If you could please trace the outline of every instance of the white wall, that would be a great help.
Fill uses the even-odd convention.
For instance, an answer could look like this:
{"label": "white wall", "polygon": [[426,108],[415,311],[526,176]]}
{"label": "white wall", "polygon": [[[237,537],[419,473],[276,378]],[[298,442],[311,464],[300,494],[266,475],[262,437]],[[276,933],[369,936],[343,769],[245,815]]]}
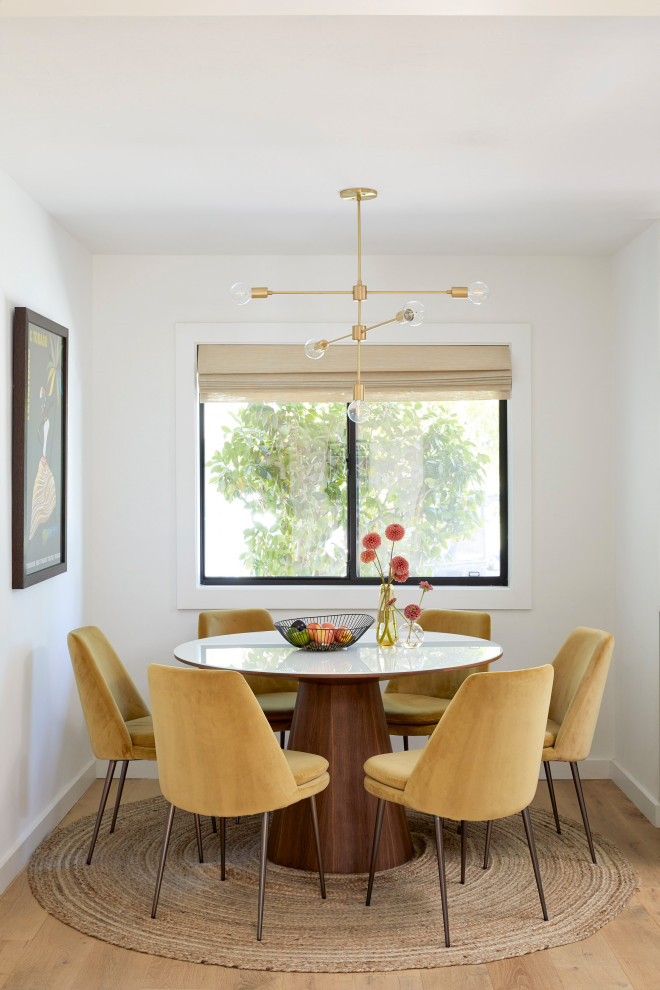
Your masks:
{"label": "white wall", "polygon": [[[3,340],[0,359],[3,401],[0,410],[0,449],[3,522],[0,528],[0,559],[4,563],[0,588],[0,846],[0,891],[13,878],[37,843],[53,827],[88,784],[91,755],[66,645],[67,631],[83,622],[86,588],[83,571],[83,527],[85,520],[83,453],[83,408],[88,399],[86,382],[90,340],[91,302],[91,256],[4,174],[0,172],[0,318]],[[68,572],[24,590],[11,590],[11,519],[12,315],[15,306],[25,306],[69,328],[68,529],[67,538]]]}
{"label": "white wall", "polygon": [[660,600],[660,519],[658,511],[660,483],[660,223],[655,223],[613,258],[616,327],[615,336],[615,430],[617,470],[615,476],[616,518],[616,603],[617,656],[616,677],[617,698],[614,779],[656,824],[660,826],[660,661],[658,615]]}
{"label": "white wall", "polygon": [[[93,621],[105,630],[145,692],[148,662],[172,662],[172,646],[196,636],[196,614],[176,609],[174,327],[176,322],[354,321],[354,304],[342,297],[276,297],[237,309],[226,292],[237,279],[274,288],[321,288],[351,286],[355,276],[353,257],[105,257],[94,258],[93,441],[91,477]],[[609,260],[603,257],[401,257],[364,258],[363,277],[371,288],[463,284],[481,277],[492,287],[488,305],[479,309],[462,300],[427,296],[429,322],[531,323],[532,327],[533,559],[533,609],[493,613],[493,638],[505,645],[505,666],[520,667],[550,661],[571,629],[580,624],[612,629],[614,606],[613,412],[611,398],[613,366]],[[607,775],[614,750],[613,681],[608,688],[587,774]],[[388,297],[375,297],[368,302],[369,323],[388,318],[392,304]]]}

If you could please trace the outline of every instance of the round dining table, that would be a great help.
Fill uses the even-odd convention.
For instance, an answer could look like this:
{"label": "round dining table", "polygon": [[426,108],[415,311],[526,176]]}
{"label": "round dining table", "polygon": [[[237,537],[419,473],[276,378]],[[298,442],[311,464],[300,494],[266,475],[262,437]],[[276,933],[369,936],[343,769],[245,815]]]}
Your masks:
{"label": "round dining table", "polygon": [[[378,681],[435,671],[452,670],[488,664],[502,657],[502,647],[490,641],[452,634],[426,632],[423,644],[412,650],[396,647],[378,647],[372,628],[357,643],[336,651],[308,651],[291,647],[276,630],[220,636],[194,640],[175,647],[175,659],[198,668],[235,670],[267,676],[298,679],[299,687],[287,748],[322,755],[329,761],[330,785],[316,797],[325,870],[332,873],[363,873],[369,870],[372,837],[377,801],[365,791],[363,763],[373,755],[392,752]],[[274,812],[269,838],[268,857],[275,863],[303,870],[316,870],[316,855],[308,802],[304,801]],[[395,867],[412,858],[413,848],[404,808],[388,801],[382,828],[377,870]]]}

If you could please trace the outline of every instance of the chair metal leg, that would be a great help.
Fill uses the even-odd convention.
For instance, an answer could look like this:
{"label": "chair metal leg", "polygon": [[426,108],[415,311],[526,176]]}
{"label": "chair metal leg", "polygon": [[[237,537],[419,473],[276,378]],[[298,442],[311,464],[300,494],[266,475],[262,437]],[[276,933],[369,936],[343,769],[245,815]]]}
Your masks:
{"label": "chair metal leg", "polygon": [[585,803],[582,788],[577,762],[570,762],[570,766],[575,786],[590,851],[592,862],[596,864],[596,857]]}
{"label": "chair metal leg", "polygon": [[217,833],[217,824],[215,816],[211,816],[211,820],[212,828],[213,833]]}
{"label": "chair metal leg", "polygon": [[268,811],[262,814],[260,853],[259,882],[258,905],[257,940],[261,940],[262,936],[263,909],[264,905],[267,856],[268,828]]}
{"label": "chair metal leg", "polygon": [[175,810],[175,806],[170,804],[166,821],[160,858],[156,884],[151,914],[152,919],[156,917],[156,913],[162,881],[167,852],[169,844]]}
{"label": "chair metal leg", "polygon": [[280,734],[280,745],[283,750],[285,746],[285,730],[281,730],[279,736]]}
{"label": "chair metal leg", "polygon": [[309,798],[314,835],[319,876],[322,898],[326,899],[326,893],[324,871],[321,846],[318,819],[315,794]]}
{"label": "chair metal leg", "polygon": [[366,902],[366,906],[370,906],[375,870],[377,856],[381,833],[385,806],[385,799],[378,798],[378,801],[373,842],[369,876]]}
{"label": "chair metal leg", "polygon": [[460,883],[465,884],[466,847],[466,840],[467,834],[466,821],[461,820],[461,876]]}
{"label": "chair metal leg", "polygon": [[403,737],[402,735],[403,743],[403,749],[404,751],[408,751],[409,747],[409,743],[408,736],[404,735]]}
{"label": "chair metal leg", "polygon": [[197,813],[194,817],[197,840],[198,854],[200,863],[204,863],[203,856],[203,852],[201,830],[201,826],[200,817]]}
{"label": "chair metal leg", "polygon": [[121,771],[111,824],[110,833],[114,832],[116,820],[123,790],[125,780],[129,762],[130,761],[126,760],[122,764],[122,769]]}
{"label": "chair metal leg", "polygon": [[435,833],[441,896],[442,911],[445,940],[445,946],[450,948],[450,945],[446,883],[443,836],[442,830],[443,826],[443,820],[436,816],[434,816]]}
{"label": "chair metal leg", "polygon": [[556,799],[555,797],[554,786],[551,772],[550,761],[544,761],[544,766],[546,778],[548,786],[551,803],[554,816],[557,833],[561,835],[561,830],[559,820]]}
{"label": "chair metal leg", "polygon": [[109,792],[117,761],[112,759],[109,763],[98,811],[92,838],[86,862],[90,866],[102,818],[105,808]]}
{"label": "chair metal leg", "polygon": [[236,825],[240,824],[240,817],[236,817],[235,822]]}
{"label": "chair metal leg", "polygon": [[485,849],[483,869],[485,870],[488,869],[489,856],[491,839],[492,833],[493,821],[489,820],[487,823],[486,836]]}
{"label": "chair metal leg", "polygon": [[541,879],[538,863],[529,810],[529,808],[522,810],[522,815],[536,881],[538,891],[543,912],[543,917],[546,922],[548,917]]}
{"label": "chair metal leg", "polygon": [[222,816],[220,826],[221,830],[220,834],[221,852],[221,880],[225,881],[225,864],[226,842],[226,819]]}

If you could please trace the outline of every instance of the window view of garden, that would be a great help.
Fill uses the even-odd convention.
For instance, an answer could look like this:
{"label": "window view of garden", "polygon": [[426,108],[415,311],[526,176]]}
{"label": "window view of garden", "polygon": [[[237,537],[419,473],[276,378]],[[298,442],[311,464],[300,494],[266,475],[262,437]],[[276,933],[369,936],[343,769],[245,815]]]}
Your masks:
{"label": "window view of garden", "polygon": [[[412,576],[444,578],[499,577],[501,562],[500,446],[506,438],[500,436],[499,402],[495,400],[371,403],[371,419],[348,432],[345,403],[206,403],[203,407],[204,464],[203,507],[203,580],[242,578],[356,579],[375,576],[365,567],[361,575],[358,551],[349,546],[349,533],[355,532],[356,548],[363,534],[395,519],[405,523],[407,552]],[[349,464],[355,464],[355,486],[348,485]],[[349,514],[356,524],[349,529]]]}

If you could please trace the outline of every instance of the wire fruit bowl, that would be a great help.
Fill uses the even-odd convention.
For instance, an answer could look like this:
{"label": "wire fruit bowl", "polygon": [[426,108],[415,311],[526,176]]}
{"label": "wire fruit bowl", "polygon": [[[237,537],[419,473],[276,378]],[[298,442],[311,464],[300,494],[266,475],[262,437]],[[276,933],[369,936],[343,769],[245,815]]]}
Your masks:
{"label": "wire fruit bowl", "polygon": [[279,620],[274,623],[276,629],[290,645],[309,651],[334,651],[346,648],[359,640],[374,622],[374,617],[364,613],[338,613]]}

